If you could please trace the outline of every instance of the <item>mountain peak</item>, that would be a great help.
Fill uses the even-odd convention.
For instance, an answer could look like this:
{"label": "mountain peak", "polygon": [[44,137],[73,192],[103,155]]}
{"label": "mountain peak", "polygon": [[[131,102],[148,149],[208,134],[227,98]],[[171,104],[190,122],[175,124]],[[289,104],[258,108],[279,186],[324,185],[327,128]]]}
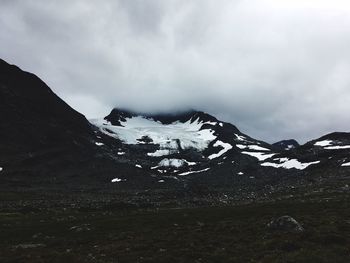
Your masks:
{"label": "mountain peak", "polygon": [[125,122],[127,118],[138,117],[138,116],[143,117],[147,119],[152,119],[159,122],[163,124],[169,124],[173,123],[177,121],[182,122],[186,122],[190,120],[192,122],[196,120],[203,122],[207,122],[209,121],[213,122],[217,122],[218,120],[210,114],[200,111],[194,110],[178,111],[174,112],[156,113],[145,113],[139,112],[123,109],[118,108],[114,108],[109,115],[104,118],[105,120],[109,121],[112,125],[117,126],[122,126],[121,122]]}
{"label": "mountain peak", "polygon": [[300,146],[298,142],[294,139],[287,139],[289,140],[284,140],[277,142],[271,145],[276,149],[279,150],[290,150],[298,147],[299,146]]}

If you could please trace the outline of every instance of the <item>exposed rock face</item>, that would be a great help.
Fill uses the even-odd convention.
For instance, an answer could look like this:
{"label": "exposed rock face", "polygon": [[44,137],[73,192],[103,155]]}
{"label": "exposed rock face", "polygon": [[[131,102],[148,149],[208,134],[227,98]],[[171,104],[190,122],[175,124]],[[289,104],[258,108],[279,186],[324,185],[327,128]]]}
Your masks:
{"label": "exposed rock face", "polygon": [[291,150],[296,148],[300,146],[298,142],[297,141],[293,139],[288,139],[290,140],[284,140],[277,142],[271,145],[277,150]]}
{"label": "exposed rock face", "polygon": [[278,218],[272,221],[267,225],[269,230],[275,231],[290,232],[303,232],[304,230],[300,223],[290,216],[286,215]]}

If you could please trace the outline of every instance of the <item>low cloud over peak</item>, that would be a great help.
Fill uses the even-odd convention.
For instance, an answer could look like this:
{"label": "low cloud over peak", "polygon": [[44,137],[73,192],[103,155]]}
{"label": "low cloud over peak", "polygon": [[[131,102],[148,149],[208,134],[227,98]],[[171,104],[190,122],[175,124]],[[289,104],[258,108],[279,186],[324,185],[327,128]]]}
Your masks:
{"label": "low cloud over peak", "polygon": [[75,108],[89,117],[105,116],[114,106],[139,111],[170,111],[192,108],[208,112],[233,123],[243,131],[257,138],[272,142],[287,138],[294,138],[304,141],[332,131],[348,131],[350,127],[348,113],[350,109],[350,5],[345,1],[238,0],[206,1],[161,0],[109,1],[24,1],[2,1],[0,11],[0,56],[8,61],[37,74],[57,93]]}

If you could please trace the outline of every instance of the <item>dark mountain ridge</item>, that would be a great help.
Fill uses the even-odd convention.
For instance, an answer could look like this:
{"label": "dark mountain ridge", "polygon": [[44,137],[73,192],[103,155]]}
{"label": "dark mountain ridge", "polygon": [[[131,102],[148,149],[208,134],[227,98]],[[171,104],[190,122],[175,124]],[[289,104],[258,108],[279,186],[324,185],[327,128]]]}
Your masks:
{"label": "dark mountain ridge", "polygon": [[47,85],[36,76],[30,73],[24,72],[17,67],[0,60],[0,118],[1,122],[0,135],[0,143],[2,148],[6,148],[6,155],[26,151],[34,151],[40,148],[51,147],[71,144],[72,145],[83,144],[93,137],[91,126],[84,116],[73,109],[56,95],[52,91]]}
{"label": "dark mountain ridge", "polygon": [[173,112],[157,113],[153,113],[137,112],[129,110],[114,108],[104,119],[109,121],[114,125],[121,125],[120,122],[123,122],[127,118],[135,117],[140,116],[157,121],[163,124],[170,124],[176,122],[185,122],[190,120],[192,122],[198,119],[204,122],[209,122],[207,121],[216,122],[220,122],[216,118],[202,111],[191,110],[185,111]]}
{"label": "dark mountain ridge", "polygon": [[2,186],[19,187],[53,187],[79,187],[83,185],[94,185],[108,181],[108,177],[117,170],[127,170],[133,173],[134,169],[126,164],[120,164],[114,161],[111,155],[118,142],[109,140],[109,148],[102,149],[94,144],[98,135],[96,128],[89,123],[84,116],[73,109],[56,95],[43,81],[33,74],[23,71],[17,67],[0,60],[0,161]]}

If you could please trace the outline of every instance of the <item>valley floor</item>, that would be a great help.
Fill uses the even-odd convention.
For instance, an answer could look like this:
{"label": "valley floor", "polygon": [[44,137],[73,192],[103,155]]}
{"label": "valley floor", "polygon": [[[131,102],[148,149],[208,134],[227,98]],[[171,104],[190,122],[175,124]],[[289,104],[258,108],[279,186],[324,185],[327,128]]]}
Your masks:
{"label": "valley floor", "polygon": [[[7,206],[8,202],[2,201],[0,212],[0,262],[168,262],[306,262],[350,262],[350,194],[340,194],[332,196],[314,199],[288,200],[265,203],[254,203],[242,205],[188,208],[138,208],[120,205],[89,208],[74,208],[74,206],[35,207],[27,204],[20,206]],[[290,215],[303,225],[305,231],[301,233],[281,232],[272,232],[267,229],[267,225],[272,219],[284,215]],[[1,200],[16,198],[20,196],[7,194]]]}

